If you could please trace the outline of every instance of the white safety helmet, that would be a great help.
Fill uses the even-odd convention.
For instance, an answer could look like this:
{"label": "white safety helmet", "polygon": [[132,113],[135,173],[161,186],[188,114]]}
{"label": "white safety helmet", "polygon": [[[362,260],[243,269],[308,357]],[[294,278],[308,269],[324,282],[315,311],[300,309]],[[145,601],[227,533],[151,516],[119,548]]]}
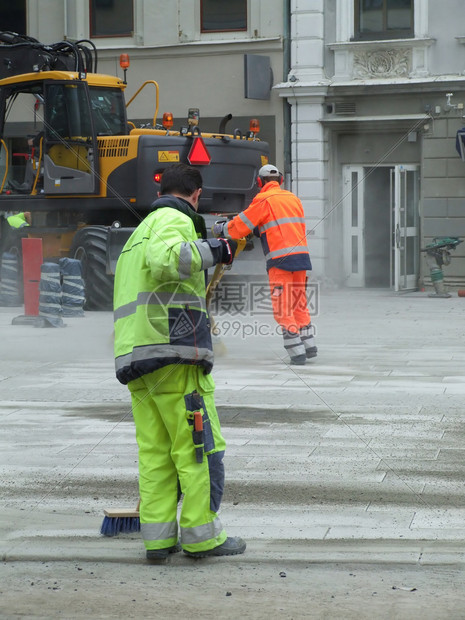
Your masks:
{"label": "white safety helmet", "polygon": [[283,177],[282,173],[278,170],[276,166],[269,164],[261,167],[258,173],[257,182],[258,186],[261,187],[269,180],[276,180],[281,185],[283,181]]}

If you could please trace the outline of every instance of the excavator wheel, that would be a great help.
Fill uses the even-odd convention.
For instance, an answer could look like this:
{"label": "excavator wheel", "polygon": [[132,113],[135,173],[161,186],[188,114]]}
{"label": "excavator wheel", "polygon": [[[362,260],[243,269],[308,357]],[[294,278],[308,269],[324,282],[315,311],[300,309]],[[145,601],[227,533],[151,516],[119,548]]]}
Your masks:
{"label": "excavator wheel", "polygon": [[113,276],[106,274],[106,244],[108,232],[106,227],[102,226],[88,226],[78,231],[75,236],[70,249],[70,257],[77,259],[81,261],[85,292],[86,301],[84,307],[87,310],[111,310],[113,303],[113,286],[114,288]]}

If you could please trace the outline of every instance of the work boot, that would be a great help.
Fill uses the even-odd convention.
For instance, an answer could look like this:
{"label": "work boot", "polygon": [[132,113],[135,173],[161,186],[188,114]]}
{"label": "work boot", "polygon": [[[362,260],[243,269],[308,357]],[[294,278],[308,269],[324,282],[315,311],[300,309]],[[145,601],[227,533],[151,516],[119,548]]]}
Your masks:
{"label": "work boot", "polygon": [[184,553],[193,558],[200,558],[212,556],[219,556],[236,555],[244,553],[246,546],[245,541],[239,537],[228,537],[222,544],[209,550],[192,552],[184,549]]}
{"label": "work boot", "polygon": [[307,355],[304,354],[300,355],[294,356],[290,358],[290,364],[293,365],[305,365],[306,360],[306,356]]}
{"label": "work boot", "polygon": [[146,553],[146,558],[149,560],[162,560],[167,558],[170,554],[182,551],[181,550],[181,546],[179,542],[175,545],[170,547],[157,549],[147,550]]}

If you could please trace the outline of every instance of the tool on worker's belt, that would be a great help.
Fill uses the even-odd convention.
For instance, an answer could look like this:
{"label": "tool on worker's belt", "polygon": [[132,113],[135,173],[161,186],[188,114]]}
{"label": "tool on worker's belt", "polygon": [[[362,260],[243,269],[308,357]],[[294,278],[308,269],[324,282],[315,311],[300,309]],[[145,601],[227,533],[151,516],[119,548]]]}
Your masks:
{"label": "tool on worker's belt", "polygon": [[204,403],[202,397],[196,390],[185,396],[187,415],[189,423],[192,427],[192,437],[195,450],[196,460],[199,464],[203,462],[204,449],[205,445],[203,419]]}
{"label": "tool on worker's belt", "polygon": [[195,449],[196,459],[197,463],[203,463],[204,447],[204,437],[203,424],[202,411],[194,411],[193,432],[192,430],[193,441]]}
{"label": "tool on worker's belt", "polygon": [[451,250],[455,250],[457,246],[463,241],[457,237],[438,237],[433,239],[431,243],[426,245],[426,247],[421,249],[422,252],[426,252],[426,261],[429,268],[432,283],[436,292],[428,297],[432,297],[448,298],[452,296],[446,292],[444,284],[444,278],[442,266],[451,264]]}

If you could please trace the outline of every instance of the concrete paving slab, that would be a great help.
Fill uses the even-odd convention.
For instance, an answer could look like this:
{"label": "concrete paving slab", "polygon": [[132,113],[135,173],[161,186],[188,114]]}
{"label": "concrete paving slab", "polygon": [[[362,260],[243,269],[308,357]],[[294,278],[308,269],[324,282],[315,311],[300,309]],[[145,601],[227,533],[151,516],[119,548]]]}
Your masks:
{"label": "concrete paving slab", "polygon": [[[465,560],[465,500],[463,492],[464,412],[465,375],[459,363],[465,360],[462,339],[465,308],[462,298],[438,301],[419,294],[398,296],[388,291],[321,291],[321,314],[317,316],[319,356],[303,368],[288,367],[280,337],[244,337],[228,333],[221,339],[226,354],[217,356],[214,372],[217,404],[228,446],[226,460],[227,483],[221,516],[230,534],[247,535],[247,554],[224,562],[201,563],[209,577],[224,566],[257,571],[265,588],[266,568],[284,560],[291,569],[315,564],[336,571],[336,563],[374,565],[381,575],[381,566],[433,567],[437,578],[439,565],[453,567],[442,583],[458,583]],[[85,319],[69,319],[65,328],[54,330],[10,325],[17,310],[0,307],[0,429],[0,486],[1,490],[0,551],[6,567],[46,562],[65,562],[74,571],[76,562],[132,565],[135,572],[145,570],[142,544],[138,536],[107,539],[99,534],[104,509],[116,506],[134,507],[137,502],[137,455],[128,392],[113,376],[111,313],[86,313]],[[171,559],[168,567],[181,571],[192,565],[182,556]],[[239,319],[246,326],[251,319],[244,316]],[[116,581],[106,591],[116,592]]]}

